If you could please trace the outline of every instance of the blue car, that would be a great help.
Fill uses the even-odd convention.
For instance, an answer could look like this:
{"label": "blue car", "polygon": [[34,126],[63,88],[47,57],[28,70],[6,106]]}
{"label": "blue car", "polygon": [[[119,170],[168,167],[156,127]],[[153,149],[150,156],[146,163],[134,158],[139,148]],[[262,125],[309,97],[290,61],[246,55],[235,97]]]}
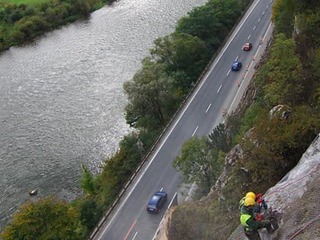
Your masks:
{"label": "blue car", "polygon": [[232,71],[239,71],[241,69],[242,65],[242,63],[238,61],[234,61],[231,67]]}
{"label": "blue car", "polygon": [[147,212],[152,213],[158,213],[162,207],[163,207],[167,200],[167,193],[163,191],[157,191],[151,198],[148,203],[147,208],[146,207]]}

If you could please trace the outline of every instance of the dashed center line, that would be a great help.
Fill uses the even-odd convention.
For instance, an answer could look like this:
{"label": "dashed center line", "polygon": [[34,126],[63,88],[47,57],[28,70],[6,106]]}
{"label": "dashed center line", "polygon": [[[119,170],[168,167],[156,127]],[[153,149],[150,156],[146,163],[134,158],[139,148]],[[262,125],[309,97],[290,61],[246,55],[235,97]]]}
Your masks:
{"label": "dashed center line", "polygon": [[222,86],[221,84],[217,91],[217,93],[221,90]]}
{"label": "dashed center line", "polygon": [[256,28],[256,26],[254,26],[253,29],[254,31]]}
{"label": "dashed center line", "polygon": [[251,34],[250,34],[247,39],[249,40],[251,38]]}
{"label": "dashed center line", "polygon": [[230,73],[231,71],[230,68],[226,75],[227,77]]}
{"label": "dashed center line", "polygon": [[259,23],[261,20],[261,18],[259,18],[258,21]]}
{"label": "dashed center line", "polygon": [[212,103],[211,105],[210,103],[205,112],[206,113],[207,113],[211,107]]}
{"label": "dashed center line", "polygon": [[238,55],[235,59],[235,61],[237,61],[239,56]]}
{"label": "dashed center line", "polygon": [[192,135],[193,136],[194,136],[199,127],[200,126],[197,126]]}
{"label": "dashed center line", "polygon": [[132,240],[134,240],[138,234],[138,232],[136,232],[133,237]]}

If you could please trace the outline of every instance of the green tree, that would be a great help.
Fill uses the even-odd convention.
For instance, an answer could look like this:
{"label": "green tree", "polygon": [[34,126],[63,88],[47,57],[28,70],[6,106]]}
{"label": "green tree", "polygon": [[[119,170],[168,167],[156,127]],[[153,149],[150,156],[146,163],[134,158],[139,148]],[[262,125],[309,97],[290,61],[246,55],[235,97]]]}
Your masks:
{"label": "green tree", "polygon": [[82,164],[81,166],[82,168],[82,177],[80,181],[80,185],[83,190],[88,194],[90,195],[94,195],[95,193],[94,179],[93,176],[86,166]]}
{"label": "green tree", "polygon": [[92,197],[84,197],[86,198],[82,199],[79,205],[80,210],[80,216],[81,222],[87,229],[87,233],[83,235],[88,235],[94,228],[97,225],[101,218],[103,213],[103,210]]}
{"label": "green tree", "polygon": [[224,27],[219,20],[215,15],[213,8],[207,4],[194,9],[187,16],[180,19],[176,27],[176,32],[181,33],[185,33],[193,35],[198,37],[207,43],[215,50],[218,48],[221,42],[224,35],[223,30],[224,32]]}
{"label": "green tree", "polygon": [[296,6],[294,5],[298,2],[294,0],[276,0],[273,6],[272,17],[272,19],[275,25],[275,29],[277,33],[280,33],[285,34],[286,37],[290,37],[292,35],[294,22],[294,18]]}
{"label": "green tree", "polygon": [[77,210],[63,201],[55,198],[45,198],[35,202],[28,202],[22,205],[19,209],[13,216],[13,220],[3,231],[0,236],[4,240],[77,240],[81,239],[81,233],[83,228],[79,220],[79,214]]}
{"label": "green tree", "polygon": [[291,168],[295,166],[303,153],[318,133],[320,128],[319,114],[315,113],[309,106],[296,106],[287,120],[280,117],[270,117],[267,111],[263,110],[264,114],[260,114],[259,118],[253,129],[241,142],[242,147],[244,151],[244,162],[246,162],[246,167],[248,168],[254,184],[273,184],[281,179]]}
{"label": "green tree", "polygon": [[268,104],[268,106],[274,106],[278,104],[288,104],[293,106],[299,103],[305,99],[303,84],[304,79],[302,73],[302,65],[300,61],[299,57],[295,52],[295,42],[291,39],[287,39],[283,34],[278,35],[271,51],[271,55],[264,68],[268,71],[264,72],[265,76],[264,97],[265,100]]}
{"label": "green tree", "polygon": [[184,33],[174,33],[164,37],[159,38],[154,41],[155,46],[150,51],[152,59],[156,61],[165,65],[165,72],[172,77],[178,77],[178,81],[181,83],[179,76],[180,74],[185,73],[184,83],[179,87],[186,86],[183,92],[189,92],[192,82],[194,83],[197,79],[200,74],[203,70],[209,59],[209,55],[204,41],[197,37]]}
{"label": "green tree", "polygon": [[24,41],[32,39],[49,28],[50,25],[43,16],[30,16],[23,18],[16,22],[14,26],[13,31],[12,37],[14,41],[20,43]]}
{"label": "green tree", "polygon": [[210,144],[212,147],[212,148],[221,150],[225,152],[227,152],[231,149],[232,145],[232,137],[228,130],[223,123],[221,123],[217,126],[216,126],[208,136]]}
{"label": "green tree", "polygon": [[190,183],[193,182],[197,183],[198,186],[205,191],[208,192],[213,185],[217,178],[220,173],[221,167],[221,158],[219,158],[218,152],[210,148],[208,141],[205,137],[201,138],[194,137],[189,140],[183,144],[182,148],[181,155],[176,158],[173,162],[173,167],[182,172],[185,181]]}
{"label": "green tree", "polygon": [[168,89],[170,79],[165,73],[163,64],[155,63],[146,58],[143,63],[143,66],[141,70],[135,74],[132,81],[125,82],[123,86],[128,98],[129,102],[126,108],[126,117],[127,123],[136,127],[144,127],[148,129],[157,128],[162,127],[168,119],[164,107],[164,102],[167,101],[170,97]]}
{"label": "green tree", "polygon": [[181,33],[187,33],[198,37],[212,47],[209,53],[216,51],[229,32],[232,28],[236,19],[240,18],[241,11],[244,7],[243,2],[235,0],[212,0],[203,6],[196,8],[189,12],[187,16],[180,19],[176,27],[176,32]]}

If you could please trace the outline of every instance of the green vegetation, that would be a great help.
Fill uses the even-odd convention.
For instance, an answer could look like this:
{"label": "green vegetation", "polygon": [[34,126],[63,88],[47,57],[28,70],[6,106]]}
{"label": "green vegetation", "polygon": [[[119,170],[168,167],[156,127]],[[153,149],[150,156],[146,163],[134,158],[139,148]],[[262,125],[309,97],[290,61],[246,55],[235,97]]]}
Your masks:
{"label": "green vegetation", "polygon": [[44,0],[38,0],[22,1],[16,0],[18,1],[0,1],[0,52],[4,51],[12,46],[19,45],[30,41],[42,35],[46,32],[66,24],[82,18],[87,18],[91,12],[104,4],[113,2],[115,0]]}
{"label": "green vegetation", "polygon": [[76,240],[81,239],[82,227],[79,221],[79,213],[76,208],[73,207],[67,203],[54,198],[45,198],[37,202],[29,202],[21,206],[17,214],[14,215],[12,224],[1,233],[2,240],[25,240],[44,239],[71,240]]}
{"label": "green vegetation", "polygon": [[[175,167],[183,172],[187,181],[195,181],[199,186],[202,194],[207,193],[221,171],[224,157],[235,143],[240,145],[243,152],[242,157],[232,168],[227,184],[222,190],[223,198],[218,199],[216,193],[202,201],[191,206],[180,206],[174,213],[169,234],[171,239],[225,239],[239,222],[237,213],[238,201],[248,189],[263,192],[278,181],[296,164],[307,147],[319,131],[320,75],[320,35],[318,26],[320,22],[320,7],[318,1],[276,0],[273,15],[276,30],[275,40],[267,61],[260,69],[254,80],[258,96],[243,116],[230,116],[225,125],[220,125],[212,131],[208,139],[190,139],[183,147],[181,156],[174,161]],[[112,203],[158,137],[194,86],[205,67],[222,43],[250,1],[230,0],[211,0],[205,5],[194,9],[178,22],[175,33],[156,39],[149,55],[142,62],[142,67],[134,76],[132,80],[124,84],[124,89],[127,94],[126,121],[137,130],[121,139],[117,153],[105,161],[101,174],[94,176],[83,165],[83,176],[81,180],[84,196],[65,207],[74,211],[74,222],[67,232],[62,229],[60,233],[75,234],[68,239],[85,239]],[[0,44],[17,44],[33,38],[47,30],[89,14],[100,1],[89,1],[65,0],[39,4],[35,6],[13,5],[1,5],[0,12],[1,25],[0,30]],[[16,213],[14,219],[1,235],[3,239],[17,239],[12,229],[25,229],[29,221],[40,221],[45,215],[26,215],[21,211]],[[280,115],[270,116],[269,110],[280,103],[291,109],[290,114],[284,118]],[[49,207],[42,210],[51,215]],[[55,201],[47,204],[55,208]],[[40,233],[44,226],[39,225]],[[28,239],[27,231],[24,239]]]}
{"label": "green vegetation", "polygon": [[[248,191],[253,189],[257,192],[264,192],[279,181],[285,174],[295,166],[307,148],[319,132],[320,128],[320,113],[318,108],[319,104],[320,34],[319,30],[320,18],[320,3],[316,0],[303,1],[295,0],[276,0],[273,10],[273,19],[275,26],[275,34],[274,41],[268,55],[266,63],[262,65],[255,77],[253,86],[258,94],[253,100],[252,104],[245,112],[243,116],[231,116],[242,123],[238,132],[231,131],[232,142],[238,144],[237,147],[242,149],[241,155],[232,166],[227,165],[227,181],[222,189],[214,189],[209,196],[201,201],[179,206],[173,213],[171,220],[171,227],[169,231],[169,239],[227,239],[232,232],[239,224],[238,212],[237,208],[239,199]],[[227,119],[226,128],[234,129],[234,119]],[[270,110],[276,106],[280,106],[278,110],[271,114]]]}
{"label": "green vegetation", "polygon": [[181,155],[174,160],[173,165],[176,169],[182,171],[184,178],[184,182],[189,183],[195,182],[197,185],[201,187],[201,191],[205,194],[209,192],[211,187],[212,187],[220,174],[222,168],[221,168],[224,158],[224,154],[219,153],[218,148],[212,148],[211,144],[207,138],[203,138],[199,139],[197,137],[193,137],[182,146],[182,151]]}
{"label": "green vegetation", "polygon": [[49,2],[49,0],[0,0],[0,4],[13,4],[17,5],[24,4],[29,6],[34,5],[32,6],[37,5],[38,5],[42,3]]}

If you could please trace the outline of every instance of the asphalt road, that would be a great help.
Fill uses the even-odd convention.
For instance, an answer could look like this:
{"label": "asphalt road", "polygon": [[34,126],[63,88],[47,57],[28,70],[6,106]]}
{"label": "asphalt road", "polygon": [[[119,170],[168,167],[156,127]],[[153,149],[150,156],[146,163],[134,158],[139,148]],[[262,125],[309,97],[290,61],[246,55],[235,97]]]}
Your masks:
{"label": "asphalt road", "polygon": [[[103,240],[151,240],[155,235],[159,224],[170,201],[177,191],[181,182],[178,174],[172,167],[172,162],[175,157],[179,155],[182,144],[194,135],[201,136],[207,135],[215,126],[223,121],[223,111],[232,109],[237,103],[236,98],[245,82],[251,80],[246,78],[247,72],[252,70],[254,56],[261,46],[261,42],[270,24],[272,0],[260,0],[254,2],[233,33],[199,85],[186,103],[185,107],[181,110],[163,138],[157,149],[150,157],[143,168],[129,188],[119,204],[95,238]],[[168,193],[168,202],[159,214],[155,215],[146,212],[146,204],[153,193],[162,188]],[[242,69],[238,72],[230,71],[231,64],[235,60],[241,61],[243,65]],[[246,42],[252,42],[253,48],[248,52],[242,51],[242,45]]]}

